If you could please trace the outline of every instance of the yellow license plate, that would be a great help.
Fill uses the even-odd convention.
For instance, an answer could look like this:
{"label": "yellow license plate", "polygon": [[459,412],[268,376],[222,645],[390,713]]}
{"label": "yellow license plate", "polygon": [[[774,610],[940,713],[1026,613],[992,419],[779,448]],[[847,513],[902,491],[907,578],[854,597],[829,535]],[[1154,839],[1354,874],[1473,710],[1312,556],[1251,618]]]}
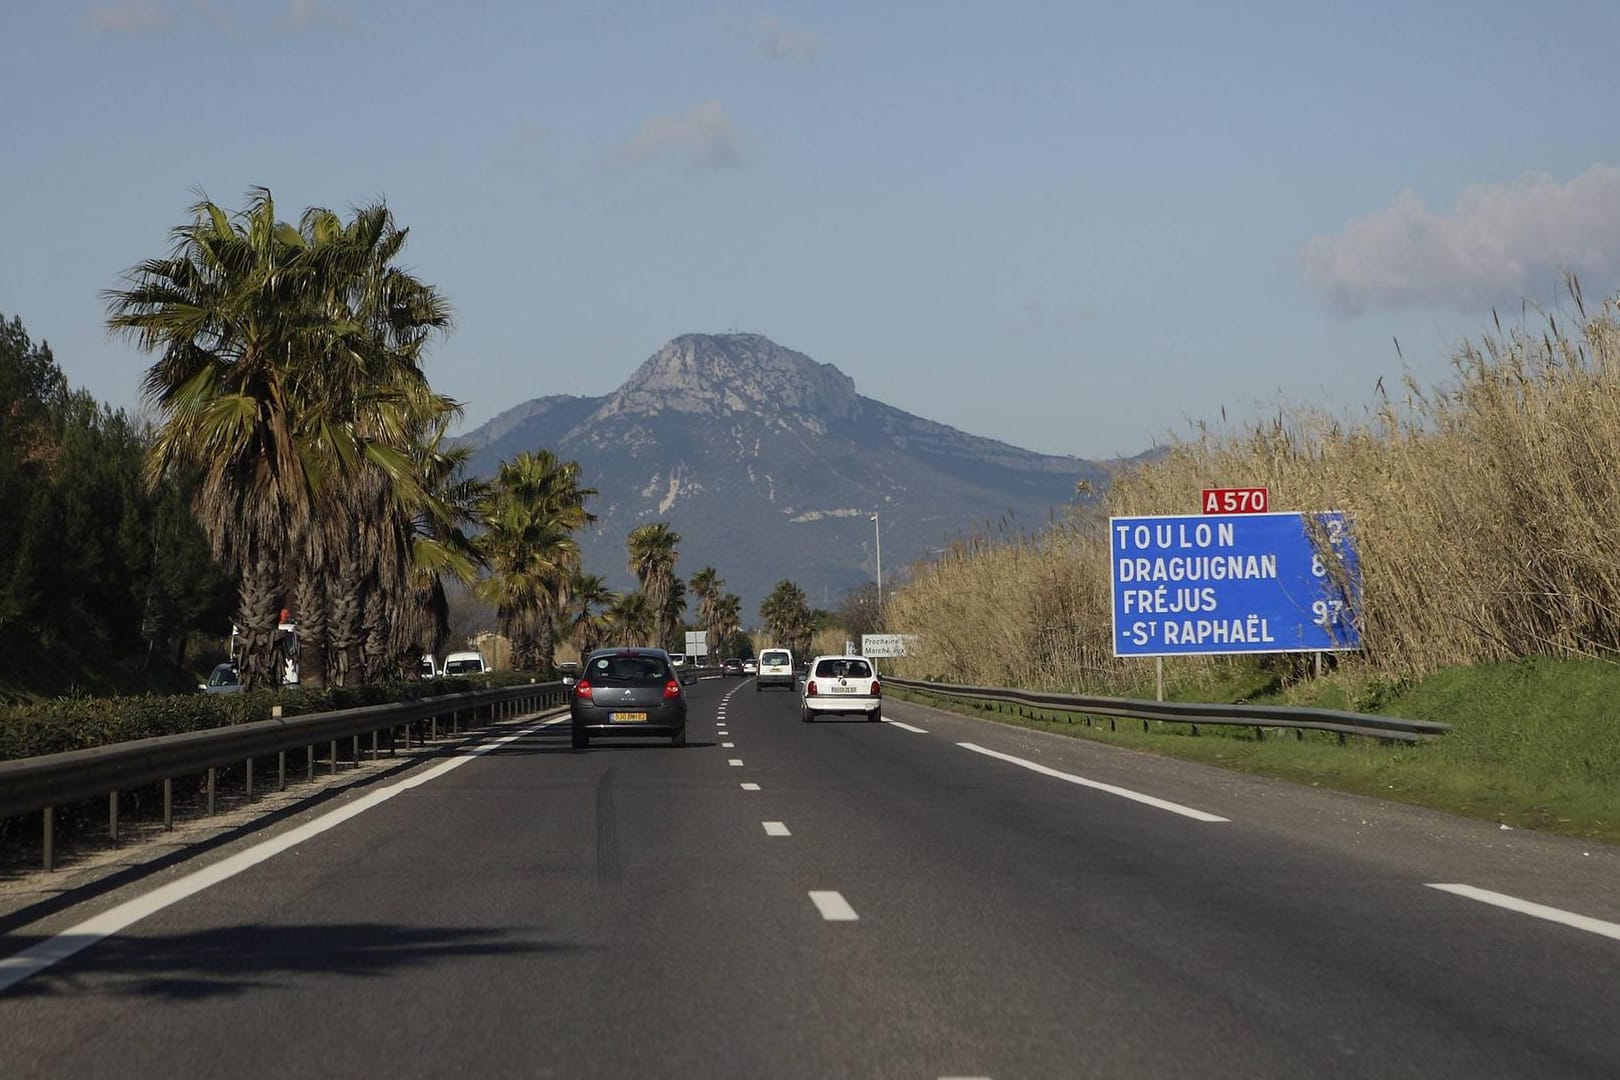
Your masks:
{"label": "yellow license plate", "polygon": [[647,713],[643,712],[615,712],[609,715],[611,722],[645,722],[647,719]]}

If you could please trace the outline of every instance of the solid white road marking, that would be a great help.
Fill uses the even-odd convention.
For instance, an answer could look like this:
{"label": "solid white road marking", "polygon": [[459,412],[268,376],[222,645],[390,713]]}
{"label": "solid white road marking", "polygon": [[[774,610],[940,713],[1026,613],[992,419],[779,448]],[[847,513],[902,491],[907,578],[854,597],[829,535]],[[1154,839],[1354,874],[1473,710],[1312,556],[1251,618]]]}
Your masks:
{"label": "solid white road marking", "polygon": [[1227,822],[1227,818],[1127,789],[1066,773],[1029,761],[962,741],[958,746],[980,754],[1008,762],[1041,774],[1138,802],[1203,822]]}
{"label": "solid white road marking", "polygon": [[882,722],[908,732],[923,734],[929,733],[925,730],[914,726],[890,719],[885,718]]}
{"label": "solid white road marking", "polygon": [[783,822],[777,821],[764,821],[762,825],[766,834],[773,837],[783,837],[791,835],[788,829]]}
{"label": "solid white road marking", "polygon": [[809,891],[810,898],[826,921],[857,921],[859,916],[838,891]]}
{"label": "solid white road marking", "polygon": [[0,960],[0,992],[163,909],[234,876],[324,832],[408,790],[435,780],[484,754],[522,738],[542,728],[568,721],[565,716],[534,725],[519,732],[460,750],[458,755],[417,774],[365,795],[347,805],[126,902],[78,924],[26,950]]}
{"label": "solid white road marking", "polygon": [[759,783],[745,782],[740,784],[741,789],[747,791],[761,791]]}
{"label": "solid white road marking", "polygon": [[744,765],[744,762],[740,759],[728,759],[728,765],[734,767],[739,767]]}
{"label": "solid white road marking", "polygon": [[1463,884],[1428,883],[1428,887],[1502,908],[1614,939],[1620,940],[1620,924],[1607,921],[1524,900],[1511,896]]}

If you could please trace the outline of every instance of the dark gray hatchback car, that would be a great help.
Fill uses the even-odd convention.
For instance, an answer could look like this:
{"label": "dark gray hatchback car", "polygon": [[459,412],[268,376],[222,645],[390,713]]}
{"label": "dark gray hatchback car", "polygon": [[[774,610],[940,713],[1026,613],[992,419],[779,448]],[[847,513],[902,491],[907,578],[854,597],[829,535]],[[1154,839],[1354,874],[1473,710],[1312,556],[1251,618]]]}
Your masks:
{"label": "dark gray hatchback car", "polygon": [[651,648],[616,648],[593,651],[583,660],[571,698],[572,747],[579,749],[587,748],[592,737],[617,736],[667,736],[675,746],[685,746],[687,703],[683,684],[694,680],[678,676],[665,651]]}

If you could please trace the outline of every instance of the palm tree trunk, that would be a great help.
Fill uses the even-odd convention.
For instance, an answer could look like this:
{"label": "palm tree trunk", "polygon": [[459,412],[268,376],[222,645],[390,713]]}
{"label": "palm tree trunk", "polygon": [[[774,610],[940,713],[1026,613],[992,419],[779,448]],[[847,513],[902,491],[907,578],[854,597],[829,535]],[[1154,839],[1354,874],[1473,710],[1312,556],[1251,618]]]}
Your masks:
{"label": "palm tree trunk", "polygon": [[350,556],[345,561],[337,583],[337,592],[332,598],[329,636],[336,686],[352,685],[358,672],[359,648],[362,641],[361,602],[360,598],[361,578],[358,560]]}
{"label": "palm tree trunk", "polygon": [[241,681],[245,690],[266,687],[274,688],[280,686],[281,656],[275,640],[280,610],[274,584],[277,578],[272,561],[268,556],[260,555],[245,565],[239,589],[239,624],[242,628],[243,650],[239,666]]}
{"label": "palm tree trunk", "polygon": [[295,589],[294,596],[295,615],[298,630],[300,683],[302,687],[319,690],[325,688],[327,680],[328,613],[325,576],[320,568],[312,566],[305,570]]}
{"label": "palm tree trunk", "polygon": [[391,654],[387,620],[383,597],[376,589],[368,591],[364,604],[363,680],[368,683],[382,680],[388,677],[387,662]]}

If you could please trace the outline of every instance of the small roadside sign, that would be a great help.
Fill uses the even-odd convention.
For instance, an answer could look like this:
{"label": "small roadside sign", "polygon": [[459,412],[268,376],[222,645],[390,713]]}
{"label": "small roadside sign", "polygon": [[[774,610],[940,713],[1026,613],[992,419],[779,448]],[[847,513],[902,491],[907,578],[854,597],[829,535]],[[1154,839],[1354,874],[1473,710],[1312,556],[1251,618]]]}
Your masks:
{"label": "small roadside sign", "polygon": [[870,658],[877,658],[905,656],[908,642],[915,643],[916,635],[898,634],[861,634],[861,655]]}
{"label": "small roadside sign", "polygon": [[1201,502],[1202,514],[1263,514],[1269,512],[1268,488],[1263,487],[1246,487],[1242,488],[1219,488],[1203,489]]}

